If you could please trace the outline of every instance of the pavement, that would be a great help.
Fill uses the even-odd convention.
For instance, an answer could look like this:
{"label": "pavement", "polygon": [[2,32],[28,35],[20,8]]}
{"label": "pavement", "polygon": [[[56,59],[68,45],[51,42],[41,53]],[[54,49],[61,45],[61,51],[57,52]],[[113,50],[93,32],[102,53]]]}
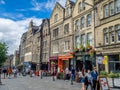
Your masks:
{"label": "pavement", "polygon": [[[39,77],[32,77],[32,78],[28,76],[24,77],[22,76],[20,76],[16,78],[11,77],[13,78],[9,79],[2,79],[2,81],[3,85],[0,85],[0,90],[81,90],[81,84],[79,83],[74,82],[73,86],[72,84],[71,86],[70,81],[58,80],[53,81],[52,78],[53,77],[43,77],[43,79],[42,79]],[[110,90],[120,90],[120,89],[115,89],[111,88]]]}

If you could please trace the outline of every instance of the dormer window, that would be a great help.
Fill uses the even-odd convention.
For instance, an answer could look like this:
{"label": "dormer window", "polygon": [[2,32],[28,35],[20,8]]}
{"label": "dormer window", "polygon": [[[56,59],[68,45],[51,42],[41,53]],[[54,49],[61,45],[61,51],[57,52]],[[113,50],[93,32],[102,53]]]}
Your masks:
{"label": "dormer window", "polygon": [[66,16],[70,16],[71,14],[71,10],[69,6],[66,10]]}

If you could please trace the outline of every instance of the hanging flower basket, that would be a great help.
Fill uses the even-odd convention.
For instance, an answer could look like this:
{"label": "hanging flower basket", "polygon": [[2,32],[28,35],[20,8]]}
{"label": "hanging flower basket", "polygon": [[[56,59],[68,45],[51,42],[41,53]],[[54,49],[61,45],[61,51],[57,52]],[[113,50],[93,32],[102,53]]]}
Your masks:
{"label": "hanging flower basket", "polygon": [[89,51],[90,57],[93,57],[95,55],[95,51],[96,50],[92,49]]}
{"label": "hanging flower basket", "polygon": [[80,51],[83,52],[85,51],[85,47],[82,45],[80,45]]}

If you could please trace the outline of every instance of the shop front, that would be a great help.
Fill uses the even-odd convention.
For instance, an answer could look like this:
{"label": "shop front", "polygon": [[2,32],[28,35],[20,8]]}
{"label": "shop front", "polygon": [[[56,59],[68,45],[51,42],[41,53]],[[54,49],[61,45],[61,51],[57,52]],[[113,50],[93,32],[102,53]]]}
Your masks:
{"label": "shop front", "polygon": [[59,67],[61,72],[62,72],[67,68],[71,69],[69,68],[71,67],[70,60],[74,57],[71,55],[65,55],[63,56],[58,56],[58,67]]}
{"label": "shop front", "polygon": [[96,62],[95,55],[91,57],[88,52],[78,52],[76,53],[75,54],[75,59],[76,63],[75,61],[76,65],[76,69],[77,71],[80,70],[85,69],[86,72],[89,68],[91,71],[93,67],[96,66]]}
{"label": "shop front", "polygon": [[52,68],[54,67],[52,67],[54,63],[55,72],[56,70],[57,72],[58,64],[58,56],[51,56],[49,59],[49,70],[52,71]]}

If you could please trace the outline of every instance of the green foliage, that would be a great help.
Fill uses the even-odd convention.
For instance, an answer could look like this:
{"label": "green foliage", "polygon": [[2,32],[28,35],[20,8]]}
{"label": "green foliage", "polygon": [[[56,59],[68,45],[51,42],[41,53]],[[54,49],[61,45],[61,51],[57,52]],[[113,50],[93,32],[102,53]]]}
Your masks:
{"label": "green foliage", "polygon": [[119,78],[120,77],[120,73],[116,73],[110,72],[108,75],[109,78]]}
{"label": "green foliage", "polygon": [[0,41],[0,65],[1,67],[2,63],[4,63],[7,58],[7,45],[5,43],[1,43]]}
{"label": "green foliage", "polygon": [[105,71],[101,71],[100,74],[100,76],[106,76],[107,78],[108,73]]}

